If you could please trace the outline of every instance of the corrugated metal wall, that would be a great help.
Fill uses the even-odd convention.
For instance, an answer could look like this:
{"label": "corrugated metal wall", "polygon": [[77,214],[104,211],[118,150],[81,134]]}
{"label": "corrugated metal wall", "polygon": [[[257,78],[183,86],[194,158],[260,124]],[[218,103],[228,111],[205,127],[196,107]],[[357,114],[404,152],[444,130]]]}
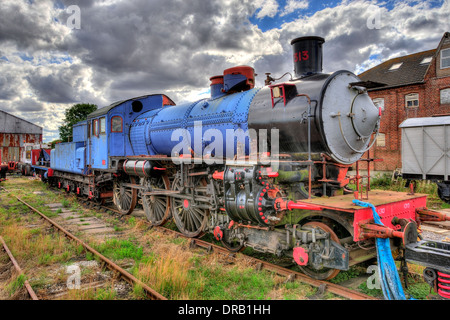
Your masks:
{"label": "corrugated metal wall", "polygon": [[42,134],[14,134],[0,133],[0,158],[2,162],[15,161],[19,161],[21,152],[22,152],[24,143],[37,143],[42,142]]}
{"label": "corrugated metal wall", "polygon": [[38,143],[42,142],[43,131],[42,127],[36,125],[30,122],[3,111],[0,110],[0,162],[16,161],[20,161],[20,155],[23,149],[24,143]]}

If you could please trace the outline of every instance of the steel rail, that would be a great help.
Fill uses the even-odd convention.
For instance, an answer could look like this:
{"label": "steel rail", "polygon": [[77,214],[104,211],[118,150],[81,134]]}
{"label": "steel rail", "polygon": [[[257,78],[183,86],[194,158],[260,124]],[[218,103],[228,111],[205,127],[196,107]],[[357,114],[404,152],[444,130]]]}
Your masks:
{"label": "steel rail", "polygon": [[[327,281],[314,279],[302,273],[287,269],[265,261],[246,255],[244,255],[253,261],[268,270],[287,277],[293,277],[304,283],[317,287],[326,286],[326,290],[339,296],[353,300],[381,300],[379,299],[359,292]],[[152,226],[163,232],[168,232],[180,237],[186,238],[191,240],[191,244],[210,250],[214,250],[217,252],[224,254],[233,254],[229,250],[225,248],[200,239],[186,237],[183,233],[160,226]],[[112,208],[100,205],[97,206],[117,213],[123,216],[120,212]],[[152,225],[147,221],[141,219],[145,224]]]}
{"label": "steel rail", "polygon": [[[12,253],[9,249],[6,243],[2,237],[0,235],[0,241],[2,244],[5,251],[9,257],[19,275],[25,275],[20,267],[18,263],[15,259]],[[24,280],[24,285],[29,295],[32,300],[39,300],[36,294],[29,283],[28,280]]]}
{"label": "steel rail", "polygon": [[[245,255],[249,258],[266,269],[287,277],[292,277],[296,278],[302,282],[315,287],[326,286],[326,289],[330,292],[339,295],[339,296],[353,300],[380,300],[370,296],[336,284],[325,281],[314,279],[302,273],[298,272],[252,257]],[[218,252],[225,254],[230,254],[231,252],[225,248],[199,239],[189,238],[187,239],[191,239],[191,243],[210,250],[213,249]],[[163,227],[158,227],[167,230],[185,238],[187,237],[180,233]]]}
{"label": "steel rail", "polygon": [[149,298],[153,300],[168,300],[166,298],[156,291],[113,262],[94,249],[84,242],[75,236],[58,224],[30,205],[21,199],[19,197],[15,196],[18,201],[19,201],[38,214],[45,220],[55,227],[69,238],[73,240],[84,247],[85,249],[101,259],[110,269],[121,274],[122,276],[127,282],[141,286]]}

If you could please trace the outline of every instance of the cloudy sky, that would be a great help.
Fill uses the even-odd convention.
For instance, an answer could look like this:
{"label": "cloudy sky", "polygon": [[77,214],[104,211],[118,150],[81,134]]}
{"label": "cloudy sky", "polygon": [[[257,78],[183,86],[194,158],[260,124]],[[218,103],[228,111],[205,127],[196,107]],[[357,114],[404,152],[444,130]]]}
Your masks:
{"label": "cloudy sky", "polygon": [[58,128],[61,124],[65,109],[77,103],[94,103],[102,107],[119,100],[155,93],[165,93],[177,103],[196,100],[208,94],[210,76],[221,74],[224,69],[237,65],[251,65],[257,72],[257,85],[262,87],[266,71],[277,77],[293,69],[290,40],[299,36],[315,35],[324,37],[324,73],[344,69],[359,73],[390,58],[435,48],[446,31],[450,31],[450,0],[431,0],[427,1],[395,0],[378,1],[360,0],[322,1],[312,0],[56,0],[0,0],[0,109],[43,126],[45,142],[58,138]]}

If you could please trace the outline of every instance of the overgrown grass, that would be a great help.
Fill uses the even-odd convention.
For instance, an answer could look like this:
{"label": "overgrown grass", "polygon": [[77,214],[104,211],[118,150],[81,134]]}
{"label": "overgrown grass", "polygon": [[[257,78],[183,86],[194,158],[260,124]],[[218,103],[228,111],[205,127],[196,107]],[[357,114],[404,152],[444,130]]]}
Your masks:
{"label": "overgrown grass", "polygon": [[[174,238],[163,241],[153,243],[151,252],[145,255],[132,270],[133,274],[142,281],[149,284],[153,288],[169,299],[216,300],[235,300],[282,299],[303,299],[315,293],[316,289],[298,282],[284,284],[285,278],[264,270],[256,271],[254,267],[245,256],[238,254],[235,262],[231,264],[227,263],[227,258],[218,254],[205,255],[203,251],[196,252],[188,249],[188,243],[184,239]],[[136,298],[142,298],[143,293],[140,287],[134,287],[134,294]]]}
{"label": "overgrown grass", "polygon": [[359,290],[367,295],[374,297],[383,297],[383,293],[381,289],[369,289],[366,282],[363,282],[358,288]]}
{"label": "overgrown grass", "polygon": [[[140,223],[132,216],[125,224],[119,224],[114,218],[111,222],[117,230],[123,230],[125,234],[134,235],[138,232],[145,232],[145,236],[134,237],[129,235],[127,239],[109,239],[102,243],[90,242],[91,246],[112,260],[133,260],[134,264],[131,271],[139,279],[170,299],[214,299],[244,300],[251,299],[304,299],[316,293],[316,288],[297,282],[285,283],[285,278],[267,271],[256,271],[253,265],[246,260],[245,256],[238,255],[235,261],[230,262],[226,256],[215,254],[206,254],[202,249],[190,250],[187,239],[163,236],[154,230],[149,231],[137,230]],[[45,230],[33,229],[19,237],[14,234],[13,229],[18,223],[14,219],[24,217],[19,211],[30,212],[26,207],[19,208],[16,199],[8,199],[10,206],[3,211],[4,215],[0,214],[0,226],[0,230],[9,227],[10,238],[7,240],[16,242],[24,260],[30,257],[26,252],[33,252],[34,265],[43,266],[59,262],[63,264],[82,254],[86,254],[86,260],[94,259],[93,254],[85,253],[82,247],[74,245],[68,250],[59,245],[57,234],[46,234]],[[27,202],[50,215],[58,214],[49,210],[46,205],[50,203],[60,202],[67,208],[77,206],[69,200],[63,202],[63,196],[47,192],[50,196],[32,194],[20,183],[15,183],[19,190],[17,196],[26,197]],[[118,299],[113,286],[102,289],[74,290],[70,292],[69,299]],[[56,275],[40,272],[33,277],[32,287],[42,288],[50,278],[60,278],[60,274]],[[137,300],[146,298],[142,288],[136,285],[133,289],[133,295]],[[30,181],[35,190],[46,190],[39,181]],[[9,208],[16,208],[14,212],[10,212]],[[83,237],[83,235],[76,232],[76,236]],[[169,227],[175,225],[169,222]],[[332,295],[324,298],[334,298]]]}
{"label": "overgrown grass", "polygon": [[49,265],[53,263],[61,263],[69,261],[71,257],[76,254],[76,249],[74,245],[66,240],[63,236],[57,233],[53,234],[44,234],[35,230],[37,229],[28,229],[16,224],[10,224],[0,228],[2,235],[11,247],[14,255],[17,259],[21,259],[27,261],[33,261],[39,265]]}
{"label": "overgrown grass", "polygon": [[143,252],[143,248],[129,240],[120,240],[113,238],[115,239],[110,239],[103,243],[99,244],[94,244],[95,249],[104,255],[110,258],[117,260],[125,259],[126,258],[130,258],[138,261],[142,258]]}
{"label": "overgrown grass", "polygon": [[70,290],[66,299],[71,300],[113,300],[117,299],[117,294],[112,285],[110,285],[104,288],[89,288],[82,290],[81,289],[75,290]]}
{"label": "overgrown grass", "polygon": [[24,274],[20,274],[22,275],[19,275],[13,280],[9,283],[8,288],[8,289],[10,296],[14,295],[17,291],[24,287],[24,284],[26,280],[26,276]]}
{"label": "overgrown grass", "polygon": [[359,276],[367,274],[369,276],[366,272],[366,269],[362,267],[358,266],[353,266],[347,271],[342,271],[334,278],[329,281],[336,284],[338,284],[342,282],[347,281],[351,279],[359,277]]}
{"label": "overgrown grass", "polygon": [[[385,173],[381,174],[379,172],[375,177],[371,177],[370,184],[372,190],[379,189],[384,190],[388,190],[400,192],[410,192],[409,184],[407,184],[407,180],[402,178],[398,178],[397,180],[392,179],[392,174]],[[438,189],[437,184],[428,180],[417,180],[412,182],[414,186],[414,193],[426,194],[428,195],[427,206],[431,208],[450,208],[450,205],[444,202],[439,198],[438,193]],[[354,189],[355,189],[355,186],[350,186]]]}

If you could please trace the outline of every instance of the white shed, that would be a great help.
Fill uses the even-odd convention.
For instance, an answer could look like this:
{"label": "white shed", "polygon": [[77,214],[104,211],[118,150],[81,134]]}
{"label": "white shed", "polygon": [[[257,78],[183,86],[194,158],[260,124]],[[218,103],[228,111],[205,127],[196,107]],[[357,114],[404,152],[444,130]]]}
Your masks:
{"label": "white shed", "polygon": [[402,173],[405,178],[439,180],[447,180],[450,173],[449,144],[450,142],[450,116],[440,116],[436,117],[410,118],[404,121],[400,126],[402,133]]}

